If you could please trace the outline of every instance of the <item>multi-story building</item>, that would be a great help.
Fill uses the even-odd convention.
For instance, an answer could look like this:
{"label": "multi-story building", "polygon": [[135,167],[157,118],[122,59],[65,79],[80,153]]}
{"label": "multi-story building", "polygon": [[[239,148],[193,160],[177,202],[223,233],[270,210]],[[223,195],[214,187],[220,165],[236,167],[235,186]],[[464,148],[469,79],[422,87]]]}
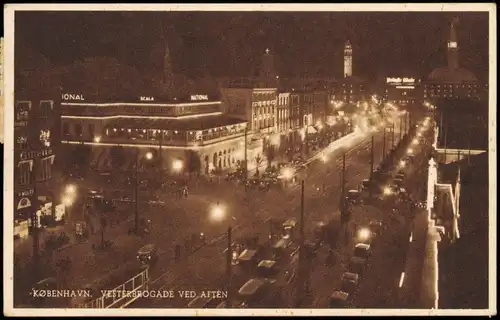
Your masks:
{"label": "multi-story building", "polygon": [[[63,144],[91,145],[91,163],[98,168],[111,167],[115,169],[132,166],[147,153],[151,152],[159,165],[171,173],[180,169],[174,164],[182,161],[184,172],[207,174],[211,172],[236,167],[243,158],[243,150],[246,119],[223,115],[220,101],[208,95],[191,95],[185,98],[165,98],[150,96],[140,96],[131,101],[89,102],[83,93],[64,93],[62,96],[63,102],[62,128]],[[117,160],[117,154],[121,155],[122,160]]]}
{"label": "multi-story building", "polygon": [[403,77],[395,76],[393,77],[387,77],[385,80],[382,99],[387,102],[393,103],[399,105],[409,105],[421,103],[423,100],[423,87],[420,79],[413,77],[405,76]]}
{"label": "multi-story building", "polygon": [[443,98],[448,99],[458,99],[462,98],[469,99],[480,99],[487,98],[487,86],[480,84],[478,80],[474,74],[468,70],[459,66],[459,47],[455,27],[456,22],[454,20],[451,24],[449,38],[447,42],[447,55],[448,65],[445,67],[439,67],[433,70],[429,75],[424,85],[424,99],[429,100],[439,99]]}
{"label": "multi-story building", "polygon": [[249,141],[247,145],[247,155],[248,159],[259,158],[270,143],[275,144],[279,144],[279,134],[276,129],[277,88],[239,88],[233,87],[221,89],[223,111],[228,116],[243,120],[248,122],[248,135]]}
{"label": "multi-story building", "polygon": [[38,74],[28,70],[16,76],[15,82],[14,115],[14,165],[15,169],[14,178],[14,236],[24,238],[28,235],[33,226],[39,226],[43,224],[41,220],[46,216],[50,216],[52,221],[62,220],[64,213],[64,206],[59,204],[61,187],[54,164],[58,162],[55,158],[59,152],[60,100],[60,93],[58,88],[49,88],[41,86],[42,81]]}

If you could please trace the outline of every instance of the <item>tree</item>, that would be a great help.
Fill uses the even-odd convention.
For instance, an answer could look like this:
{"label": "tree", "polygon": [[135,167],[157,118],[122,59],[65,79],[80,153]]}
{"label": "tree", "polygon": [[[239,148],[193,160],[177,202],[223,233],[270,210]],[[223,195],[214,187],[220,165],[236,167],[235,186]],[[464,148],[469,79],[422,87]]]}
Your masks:
{"label": "tree", "polygon": [[261,156],[259,155],[261,154],[257,154],[257,155],[254,159],[256,166],[256,176],[259,176],[259,166],[262,164],[263,160]]}
{"label": "tree", "polygon": [[199,156],[195,151],[191,150],[187,150],[186,153],[187,169],[189,173],[199,173],[201,168],[201,161]]}
{"label": "tree", "polygon": [[113,168],[119,168],[123,166],[125,162],[125,155],[124,150],[122,146],[113,146],[110,150],[111,164]]}
{"label": "tree", "polygon": [[275,159],[276,155],[276,149],[274,145],[269,145],[266,149],[267,166],[268,168],[271,167],[271,164],[274,159]]}

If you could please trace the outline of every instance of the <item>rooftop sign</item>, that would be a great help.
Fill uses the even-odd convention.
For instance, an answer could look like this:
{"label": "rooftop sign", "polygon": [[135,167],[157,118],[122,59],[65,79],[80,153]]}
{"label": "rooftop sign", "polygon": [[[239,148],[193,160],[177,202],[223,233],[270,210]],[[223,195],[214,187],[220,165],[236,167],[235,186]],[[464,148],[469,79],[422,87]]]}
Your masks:
{"label": "rooftop sign", "polygon": [[401,78],[393,78],[389,77],[387,78],[386,79],[386,83],[389,84],[414,84],[416,79],[412,78],[405,77]]}
{"label": "rooftop sign", "polygon": [[209,99],[208,100],[208,95],[191,95],[190,98],[191,101],[208,101]]}
{"label": "rooftop sign", "polygon": [[83,94],[64,93],[63,93],[61,99],[64,101],[85,101]]}

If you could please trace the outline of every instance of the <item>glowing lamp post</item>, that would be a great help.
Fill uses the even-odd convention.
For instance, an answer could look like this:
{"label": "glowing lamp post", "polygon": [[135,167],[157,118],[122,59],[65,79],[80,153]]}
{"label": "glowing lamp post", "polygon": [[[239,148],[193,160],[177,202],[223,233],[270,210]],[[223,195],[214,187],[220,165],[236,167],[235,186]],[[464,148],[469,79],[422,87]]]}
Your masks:
{"label": "glowing lamp post", "polygon": [[74,195],[76,192],[76,186],[72,184],[68,185],[67,185],[65,189],[65,194],[70,195]]}
{"label": "glowing lamp post", "polygon": [[[227,246],[228,244],[226,255],[226,262],[227,284],[227,294],[226,307],[231,309],[232,305],[231,299],[232,297],[231,293],[232,267],[232,259],[233,255],[232,244],[232,231],[231,220],[228,221],[227,236]],[[218,203],[211,209],[210,216],[212,220],[219,222],[223,221],[227,217],[227,213],[225,209]],[[234,216],[230,218],[235,219]]]}
{"label": "glowing lamp post", "polygon": [[182,170],[184,166],[184,165],[182,160],[177,159],[175,160],[174,160],[172,164],[172,168],[174,171],[175,172],[180,173]]}
{"label": "glowing lamp post", "polygon": [[368,242],[371,237],[371,232],[369,229],[365,228],[361,228],[360,230],[359,228],[357,235],[358,239],[362,242]]}
{"label": "glowing lamp post", "polygon": [[[135,225],[134,223],[136,235],[137,234],[139,234],[139,202],[139,162],[140,158],[139,153],[139,149],[137,149],[135,165],[135,189],[134,187],[135,194],[134,198],[135,202],[135,212],[134,218]],[[153,155],[151,152],[147,152],[144,157],[147,161],[153,159]]]}

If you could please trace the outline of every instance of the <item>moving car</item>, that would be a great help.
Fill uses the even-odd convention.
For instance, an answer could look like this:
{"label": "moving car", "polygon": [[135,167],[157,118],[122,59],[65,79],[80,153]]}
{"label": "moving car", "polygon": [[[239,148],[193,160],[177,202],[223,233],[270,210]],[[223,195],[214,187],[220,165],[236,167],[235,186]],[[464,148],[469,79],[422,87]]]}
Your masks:
{"label": "moving car", "polygon": [[257,258],[258,254],[258,250],[254,249],[246,249],[239,255],[238,260],[238,264],[249,267],[253,265],[255,265]]}
{"label": "moving car", "polygon": [[400,188],[404,186],[404,182],[402,178],[396,178],[393,180],[393,184],[394,184],[398,187]]}
{"label": "moving car", "polygon": [[265,279],[257,278],[252,278],[245,283],[238,291],[238,300],[236,304],[236,308],[249,308],[257,306],[258,301],[262,299],[264,295],[265,295],[269,285],[269,281]]}
{"label": "moving car", "polygon": [[361,194],[358,190],[352,189],[347,192],[347,193],[346,199],[348,203],[357,204],[362,203],[362,199]]}
{"label": "moving car", "polygon": [[357,287],[359,283],[359,275],[351,272],[345,272],[342,274],[341,281],[341,289],[342,291],[347,293],[352,294],[357,290]]}
{"label": "moving car", "polygon": [[276,275],[279,271],[276,265],[276,261],[272,260],[261,260],[257,266],[257,270],[258,274],[264,277],[272,277]]}
{"label": "moving car", "polygon": [[339,290],[335,290],[331,295],[329,299],[329,307],[332,308],[344,308],[348,306],[349,293]]}
{"label": "moving car", "polygon": [[147,244],[138,250],[137,257],[137,258],[142,264],[147,265],[154,264],[157,260],[158,256],[156,246],[155,244]]}
{"label": "moving car", "polygon": [[382,229],[382,222],[381,222],[377,220],[373,220],[369,222],[368,227],[368,228],[374,236],[375,236],[379,235]]}

